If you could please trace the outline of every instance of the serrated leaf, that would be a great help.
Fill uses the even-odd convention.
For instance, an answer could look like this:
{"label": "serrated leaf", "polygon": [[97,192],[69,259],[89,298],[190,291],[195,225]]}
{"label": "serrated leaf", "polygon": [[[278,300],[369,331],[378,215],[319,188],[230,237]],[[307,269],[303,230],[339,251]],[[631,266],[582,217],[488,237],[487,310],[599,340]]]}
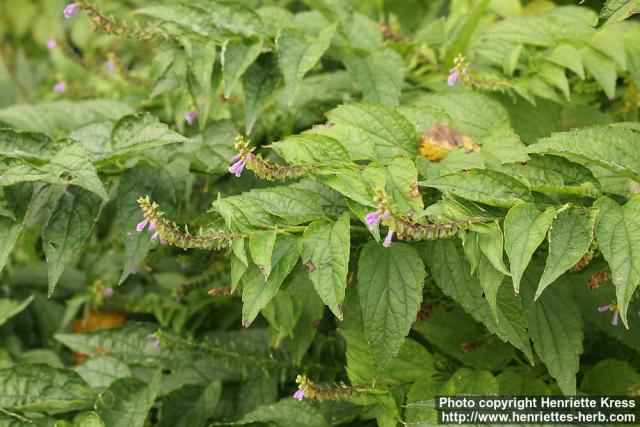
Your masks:
{"label": "serrated leaf", "polygon": [[551,391],[544,381],[538,378],[522,373],[515,371],[509,370],[503,372],[496,377],[499,383],[500,393],[502,395],[517,396],[540,396],[551,395]]}
{"label": "serrated leaf", "polygon": [[295,28],[286,28],[282,30],[277,40],[278,54],[278,63],[284,79],[286,91],[286,98],[290,106],[293,103],[300,83],[305,74],[313,68],[328,48],[334,36],[336,29],[336,25],[330,25],[322,30],[316,37],[312,37]]}
{"label": "serrated leaf", "polygon": [[143,427],[147,414],[154,402],[160,390],[161,375],[160,370],[156,372],[148,385],[140,380],[135,378],[124,378],[116,380],[105,390],[98,397],[95,406],[96,411],[105,424],[111,427]]}
{"label": "serrated leaf", "polygon": [[533,297],[537,279],[540,273],[539,268],[536,274],[526,275],[523,284],[523,303],[527,317],[528,330],[536,352],[547,368],[551,376],[556,379],[560,388],[565,395],[574,395],[576,391],[576,375],[579,369],[579,357],[583,350],[582,344],[583,338],[582,323],[578,306],[566,287],[557,286],[547,291],[544,296],[534,301]]}
{"label": "serrated leaf", "polygon": [[245,113],[246,133],[250,134],[256,121],[258,114],[271,98],[280,82],[281,76],[275,58],[270,55],[263,55],[245,72],[242,78],[243,92],[245,103]]}
{"label": "serrated leaf", "polygon": [[254,424],[254,423],[295,426],[306,427],[329,427],[330,425],[324,417],[312,406],[305,402],[299,402],[291,398],[284,398],[276,403],[268,405],[262,405],[232,424],[237,425]]}
{"label": "serrated leaf", "polygon": [[34,297],[30,296],[23,301],[14,300],[5,298],[0,299],[0,327],[9,319],[22,311],[32,302]]}
{"label": "serrated leaf", "polygon": [[262,273],[257,266],[251,265],[242,280],[243,290],[242,296],[243,308],[242,323],[244,327],[248,327],[253,321],[257,315],[271,300],[278,292],[281,285],[285,279],[293,269],[299,257],[301,249],[301,240],[291,237],[279,236],[276,240],[273,251],[271,273],[266,282]]}
{"label": "serrated leaf", "polygon": [[480,258],[477,271],[478,273],[478,278],[486,299],[491,309],[495,319],[498,321],[497,306],[497,297],[499,289],[505,277],[504,273],[496,269],[489,259],[484,254]]}
{"label": "serrated leaf", "polygon": [[188,142],[189,139],[171,130],[166,124],[162,123],[155,117],[149,114],[137,114],[123,117],[115,123],[111,135],[112,156],[119,155],[127,152],[148,150],[148,149],[167,144],[182,142]]}
{"label": "serrated leaf", "polygon": [[168,168],[144,161],[136,164],[133,168],[129,169],[122,174],[120,184],[116,198],[118,209],[116,220],[123,236],[125,251],[125,261],[119,283],[123,282],[137,265],[147,254],[152,246],[149,233],[136,231],[136,224],[143,220],[143,216],[136,199],[149,195],[150,199],[161,204],[163,211],[172,216],[177,208],[180,196],[177,181],[172,175]]}
{"label": "serrated leaf", "polygon": [[46,160],[52,157],[54,152],[53,141],[47,135],[35,132],[22,132],[11,129],[0,129],[0,156],[9,157]]}
{"label": "serrated leaf", "polygon": [[416,317],[422,298],[423,281],[426,275],[422,261],[414,248],[403,243],[395,243],[387,248],[371,240],[365,246],[360,254],[358,265],[358,288],[364,325],[364,329],[376,369],[383,370],[397,354]]}
{"label": "serrated leaf", "polygon": [[498,223],[494,222],[495,223],[485,224],[482,227],[482,232],[478,232],[478,245],[480,249],[494,267],[497,270],[508,276],[509,272],[504,264],[503,257],[504,240],[502,231]]}
{"label": "serrated leaf", "polygon": [[627,128],[617,127],[594,127],[585,129],[553,134],[551,137],[542,139],[537,143],[528,147],[529,152],[546,153],[558,155],[579,161],[588,165],[598,165],[625,176],[636,177],[640,176],[640,150],[630,148],[640,145],[640,134]]}
{"label": "serrated leaf", "polygon": [[73,187],[62,193],[52,213],[42,231],[42,243],[48,267],[49,277],[48,294],[51,295],[65,267],[82,248],[85,242],[92,233],[100,212],[102,203],[101,199],[96,195],[79,187]]}
{"label": "serrated leaf", "polygon": [[594,228],[595,216],[588,212],[584,214],[579,213],[577,209],[570,205],[566,205],[557,211],[550,229],[548,237],[549,243],[549,252],[544,270],[537,289],[535,299],[539,298],[544,289],[552,283],[561,275],[576,264],[582,258],[589,248],[594,236]]}
{"label": "serrated leaf", "polygon": [[264,276],[264,280],[267,280],[271,272],[271,263],[273,250],[277,235],[277,231],[266,231],[264,232],[252,233],[249,238],[249,249],[252,258],[256,266],[257,266]]}
{"label": "serrated leaf", "polygon": [[437,396],[451,396],[455,394],[455,386],[451,380],[443,381],[434,380],[434,378],[424,377],[412,384],[407,394],[406,411],[406,420],[409,425],[428,425],[437,423],[438,417],[438,413],[435,403]]}
{"label": "serrated leaf", "polygon": [[602,53],[588,46],[584,46],[580,51],[585,68],[589,72],[602,88],[609,99],[613,99],[615,96],[616,82],[617,78],[616,67],[615,63],[608,57]]}
{"label": "serrated leaf", "polygon": [[474,370],[464,367],[455,371],[450,379],[453,381],[456,394],[467,395],[497,395],[499,390],[499,384],[491,372],[482,370]]}
{"label": "serrated leaf", "polygon": [[640,13],[640,1],[636,0],[607,0],[604,5],[600,13],[600,18],[607,20],[604,25],[610,25],[624,20],[635,14]]}
{"label": "serrated leaf", "polygon": [[213,74],[216,57],[216,44],[212,42],[199,43],[201,42],[192,42],[190,47],[187,80],[189,91],[197,107],[199,127],[201,131],[205,128],[207,121],[211,104],[211,97],[212,91],[216,89],[213,85]]}
{"label": "serrated leaf", "polygon": [[125,115],[134,113],[129,105],[117,101],[96,99],[83,101],[58,101],[33,104],[22,104],[0,109],[0,123],[4,123],[16,129],[46,133],[51,136],[70,131],[90,123],[108,120],[116,120]]}
{"label": "serrated leaf", "polygon": [[69,185],[79,186],[96,194],[106,201],[108,196],[104,187],[97,175],[97,171],[89,159],[86,150],[82,145],[75,143],[69,143],[62,148],[44,165],[22,161],[10,162],[9,167],[0,174],[0,186],[8,186],[22,182],[40,181],[62,186]]}
{"label": "serrated leaf", "polygon": [[357,104],[344,104],[327,113],[327,118],[333,123],[355,128],[373,143],[375,152],[380,160],[388,161],[397,156],[402,155],[415,156],[418,152],[419,138],[413,125],[403,116],[394,110],[384,106],[375,104]]}
{"label": "serrated leaf", "polygon": [[547,208],[543,213],[539,212],[534,204],[530,203],[524,203],[517,205],[510,209],[505,218],[504,225],[505,250],[509,259],[510,265],[510,269],[515,293],[519,295],[520,284],[520,280],[531,259],[532,255],[544,239],[555,215],[555,208]]}
{"label": "serrated leaf", "polygon": [[48,413],[59,413],[90,408],[93,400],[93,393],[91,389],[77,373],[66,369],[60,369],[41,364],[21,364],[0,370],[0,406],[9,411],[43,412]]}
{"label": "serrated leaf", "polygon": [[640,200],[635,195],[626,205],[620,206],[610,198],[606,197],[599,198],[593,206],[598,210],[597,214],[595,231],[600,250],[611,268],[612,274],[612,280],[615,286],[619,312],[624,324],[628,328],[627,314],[629,303],[640,280]]}
{"label": "serrated leaf", "polygon": [[104,355],[89,359],[83,363],[73,368],[92,388],[103,388],[109,386],[110,383],[117,379],[131,376],[131,372],[127,365],[123,362],[114,357],[108,355]]}
{"label": "serrated leaf", "polygon": [[272,143],[270,146],[274,150],[289,163],[301,163],[346,162],[350,160],[349,154],[343,144],[339,141],[331,137],[309,133],[305,133],[286,137],[281,141]]}
{"label": "serrated leaf", "polygon": [[392,160],[385,169],[385,190],[390,199],[397,209],[404,214],[412,213],[414,215],[420,213],[424,208],[422,198],[417,188],[418,171],[414,162],[407,158],[399,157]]}
{"label": "serrated leaf", "polygon": [[4,243],[0,247],[0,273],[4,268],[9,256],[23,229],[27,220],[30,203],[32,196],[32,188],[31,184],[21,184],[10,187],[4,189],[5,198],[11,209],[12,218],[5,216],[0,216],[0,240]]}
{"label": "serrated leaf", "polygon": [[484,154],[488,153],[496,157],[500,163],[526,162],[529,158],[526,151],[526,146],[521,142],[520,137],[516,134],[514,130],[506,126],[498,126],[493,129],[480,141],[481,149],[480,153]]}
{"label": "serrated leaf", "polygon": [[561,44],[555,48],[547,59],[552,62],[563,67],[567,68],[577,74],[581,79],[585,78],[582,58],[579,51],[573,46],[569,44]]}
{"label": "serrated leaf", "polygon": [[340,57],[345,65],[349,74],[354,82],[362,89],[366,101],[392,106],[397,105],[403,85],[405,72],[403,60],[397,52],[390,48],[382,49],[368,50],[349,48],[341,48]]}
{"label": "serrated leaf", "polygon": [[163,398],[160,413],[160,420],[159,427],[202,427],[206,425],[208,419],[211,415],[219,399],[221,392],[221,383],[217,380],[206,385],[202,384],[187,384],[173,391]]}
{"label": "serrated leaf", "polygon": [[429,268],[437,285],[442,289],[444,293],[458,302],[466,312],[485,325],[489,331],[497,335],[505,342],[509,342],[524,353],[529,360],[534,360],[525,328],[524,315],[519,301],[511,292],[505,293],[503,286],[498,294],[497,305],[498,323],[494,318],[489,307],[481,298],[482,290],[477,280],[471,274],[465,260],[451,239],[427,241],[425,255]]}
{"label": "serrated leaf", "polygon": [[341,321],[343,317],[342,310],[342,302],[345,296],[350,250],[350,214],[346,211],[334,222],[313,222],[305,229],[303,240],[302,260],[309,272],[309,277],[313,283],[316,291],[322,300]]}
{"label": "serrated leaf", "polygon": [[520,181],[500,172],[486,169],[475,169],[441,176],[427,181],[420,182],[419,184],[425,186],[435,188],[439,190],[457,195],[468,200],[474,201],[500,207],[510,207],[521,202],[528,202],[533,201],[529,188]]}
{"label": "serrated leaf", "polygon": [[224,90],[224,96],[228,98],[234,85],[238,80],[259,56],[262,49],[262,44],[260,40],[244,39],[229,39],[223,46],[221,57],[223,74]]}

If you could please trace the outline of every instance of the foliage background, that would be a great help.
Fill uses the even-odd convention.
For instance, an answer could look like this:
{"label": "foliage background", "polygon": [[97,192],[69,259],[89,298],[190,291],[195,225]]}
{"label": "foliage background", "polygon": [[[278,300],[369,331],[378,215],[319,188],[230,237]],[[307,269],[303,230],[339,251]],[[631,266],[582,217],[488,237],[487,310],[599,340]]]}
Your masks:
{"label": "foliage background", "polygon": [[[134,0],[79,2],[79,14],[65,20],[58,0],[5,0],[0,5],[0,412],[0,425],[143,426],[201,426],[220,423],[292,426],[430,424],[436,418],[429,403],[436,394],[548,395],[577,393],[635,395],[639,389],[640,317],[635,289],[640,281],[640,147],[637,85],[640,78],[640,27],[630,15],[640,7],[634,0],[591,1],[445,0],[429,1],[268,0],[165,2]],[[237,134],[246,135],[239,153],[255,148],[239,179],[228,172]],[[147,217],[157,219],[158,242],[134,228],[144,217],[138,201],[142,195],[159,204],[146,210]],[[439,123],[460,131],[461,147],[428,134]],[[364,216],[377,209],[390,215],[369,229]],[[395,232],[391,247],[380,244],[388,228]],[[302,402],[291,398],[298,387],[306,393]],[[445,83],[452,73],[460,73],[457,85]]]}

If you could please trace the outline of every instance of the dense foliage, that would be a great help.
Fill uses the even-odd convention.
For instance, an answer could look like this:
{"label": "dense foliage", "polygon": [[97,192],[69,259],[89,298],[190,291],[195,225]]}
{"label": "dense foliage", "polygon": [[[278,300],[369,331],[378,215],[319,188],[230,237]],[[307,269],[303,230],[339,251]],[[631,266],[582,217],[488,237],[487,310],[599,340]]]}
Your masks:
{"label": "dense foliage", "polygon": [[444,394],[548,395],[585,393],[626,395],[640,393],[640,321],[637,286],[640,282],[640,23],[629,17],[640,9],[638,0],[607,0],[605,4],[514,0],[266,0],[116,1],[2,0],[0,10],[0,425],[117,426],[203,426],[218,423],[294,426],[430,424],[434,422],[433,396]]}

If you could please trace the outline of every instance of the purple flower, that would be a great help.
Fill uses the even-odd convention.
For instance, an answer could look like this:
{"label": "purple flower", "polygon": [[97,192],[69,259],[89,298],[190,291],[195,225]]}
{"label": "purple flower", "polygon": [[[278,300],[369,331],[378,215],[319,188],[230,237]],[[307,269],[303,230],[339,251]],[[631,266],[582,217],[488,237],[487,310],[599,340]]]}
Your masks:
{"label": "purple flower", "polygon": [[49,38],[46,44],[46,47],[50,50],[54,49],[57,47],[57,43],[55,39],[54,38]]}
{"label": "purple flower", "polygon": [[108,74],[109,74],[113,75],[115,72],[115,64],[113,60],[111,59],[107,59],[109,60],[105,61],[105,66],[107,70]]}
{"label": "purple flower", "polygon": [[156,334],[149,334],[146,339],[150,341],[153,348],[160,348],[160,341],[157,337]]}
{"label": "purple flower", "polygon": [[108,288],[104,288],[102,291],[103,296],[108,297],[106,298],[112,297],[114,292],[113,288],[109,287]]}
{"label": "purple flower", "polygon": [[159,235],[158,231],[157,233],[156,231],[150,238],[149,240],[152,242],[154,242],[158,239]]}
{"label": "purple flower", "polygon": [[300,389],[294,393],[293,397],[299,401],[302,401],[305,395],[304,390]]}
{"label": "purple flower", "polygon": [[58,93],[62,93],[66,91],[67,89],[67,85],[65,81],[59,81],[53,86],[53,90]]}
{"label": "purple flower", "polygon": [[458,80],[460,76],[460,72],[456,69],[458,68],[456,67],[449,69],[449,76],[447,80],[447,85],[451,86],[455,85]]}
{"label": "purple flower", "polygon": [[145,218],[144,220],[143,220],[137,224],[136,229],[138,232],[142,232],[145,228],[149,222],[149,220]]}
{"label": "purple flower", "polygon": [[617,311],[615,311],[612,318],[611,323],[612,325],[617,326],[619,322],[619,312]]}
{"label": "purple flower", "polygon": [[381,219],[382,215],[379,212],[375,211],[377,212],[372,212],[368,213],[365,217],[365,221],[368,226],[372,227],[379,223]]}
{"label": "purple flower", "polygon": [[193,110],[189,111],[185,114],[185,121],[190,125],[192,125],[197,117],[198,117],[198,112]]}
{"label": "purple flower", "polygon": [[234,162],[238,161],[241,157],[240,155],[236,155],[232,157],[231,160],[233,162]]}
{"label": "purple flower", "polygon": [[149,231],[154,231],[155,229],[156,221],[155,219],[151,221],[148,228]]}
{"label": "purple flower", "polygon": [[605,312],[609,310],[610,309],[609,305],[604,305],[606,306],[602,306],[598,307],[598,311],[601,312]]}
{"label": "purple flower", "polygon": [[241,159],[237,161],[228,169],[230,173],[235,174],[236,177],[240,177],[242,172],[244,169],[246,163],[246,159]]}
{"label": "purple flower", "polygon": [[64,18],[68,19],[74,16],[78,13],[80,9],[80,5],[77,3],[71,3],[64,8],[63,12]]}
{"label": "purple flower", "polygon": [[394,232],[393,230],[389,230],[387,235],[384,240],[383,245],[384,247],[388,247],[391,245]]}

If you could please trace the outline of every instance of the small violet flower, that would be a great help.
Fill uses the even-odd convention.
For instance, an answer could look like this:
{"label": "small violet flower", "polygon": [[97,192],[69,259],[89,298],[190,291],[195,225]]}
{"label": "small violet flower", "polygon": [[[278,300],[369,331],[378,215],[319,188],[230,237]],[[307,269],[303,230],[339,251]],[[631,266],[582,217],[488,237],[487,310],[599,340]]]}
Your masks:
{"label": "small violet flower", "polygon": [[619,324],[620,317],[617,308],[613,307],[613,309],[611,305],[604,305],[606,306],[602,306],[598,307],[598,311],[602,313],[605,312],[609,311],[613,311],[613,315],[611,320],[611,324],[615,326]]}
{"label": "small violet flower", "polygon": [[74,16],[78,13],[80,9],[80,5],[79,4],[74,2],[66,6],[63,11],[63,14],[66,19],[69,19]]}
{"label": "small violet flower", "polygon": [[106,298],[112,297],[114,292],[113,288],[109,287],[108,288],[104,288],[102,291],[103,296],[108,297]]}
{"label": "small violet flower", "polygon": [[57,47],[57,43],[55,39],[53,38],[49,38],[46,44],[47,49],[51,50],[56,48]]}
{"label": "small violet flower", "polygon": [[454,86],[459,79],[460,77],[460,72],[459,72],[457,67],[456,67],[449,69],[449,75],[447,80],[447,84],[450,86]]}
{"label": "small violet flower", "polygon": [[376,211],[377,212],[372,212],[368,213],[365,217],[365,221],[367,225],[367,226],[372,227],[379,223],[382,217],[381,213]]}
{"label": "small violet flower", "polygon": [[65,81],[59,81],[53,86],[53,90],[58,93],[61,93],[66,92],[67,88],[67,85]]}
{"label": "small violet flower", "polygon": [[109,60],[105,61],[105,66],[108,74],[112,75],[115,74],[116,69],[114,61],[111,59],[107,59]]}
{"label": "small violet flower", "polygon": [[241,158],[234,163],[229,169],[229,173],[235,174],[236,177],[240,177],[242,172],[244,169],[247,161],[250,161],[253,157],[251,153],[249,153],[244,157],[246,158]]}
{"label": "small violet flower", "polygon": [[156,221],[155,219],[151,221],[150,222],[148,229],[150,231],[154,231],[155,229]]}
{"label": "small violet flower", "polygon": [[192,125],[197,117],[198,117],[198,112],[194,110],[189,110],[185,115],[185,121],[190,125]]}
{"label": "small violet flower", "polygon": [[142,232],[145,228],[149,222],[149,220],[145,218],[144,220],[143,220],[137,224],[136,229],[138,232]]}
{"label": "small violet flower", "polygon": [[293,397],[299,401],[302,401],[305,396],[304,390],[300,389],[294,393]]}
{"label": "small violet flower", "polygon": [[388,233],[383,242],[383,246],[385,247],[389,247],[391,245],[394,232],[393,230],[389,230]]}
{"label": "small violet flower", "polygon": [[155,242],[159,237],[159,233],[157,232],[155,232],[150,238],[149,240],[152,242]]}
{"label": "small violet flower", "polygon": [[160,348],[160,341],[157,337],[156,334],[149,334],[146,339],[150,341],[153,348]]}

